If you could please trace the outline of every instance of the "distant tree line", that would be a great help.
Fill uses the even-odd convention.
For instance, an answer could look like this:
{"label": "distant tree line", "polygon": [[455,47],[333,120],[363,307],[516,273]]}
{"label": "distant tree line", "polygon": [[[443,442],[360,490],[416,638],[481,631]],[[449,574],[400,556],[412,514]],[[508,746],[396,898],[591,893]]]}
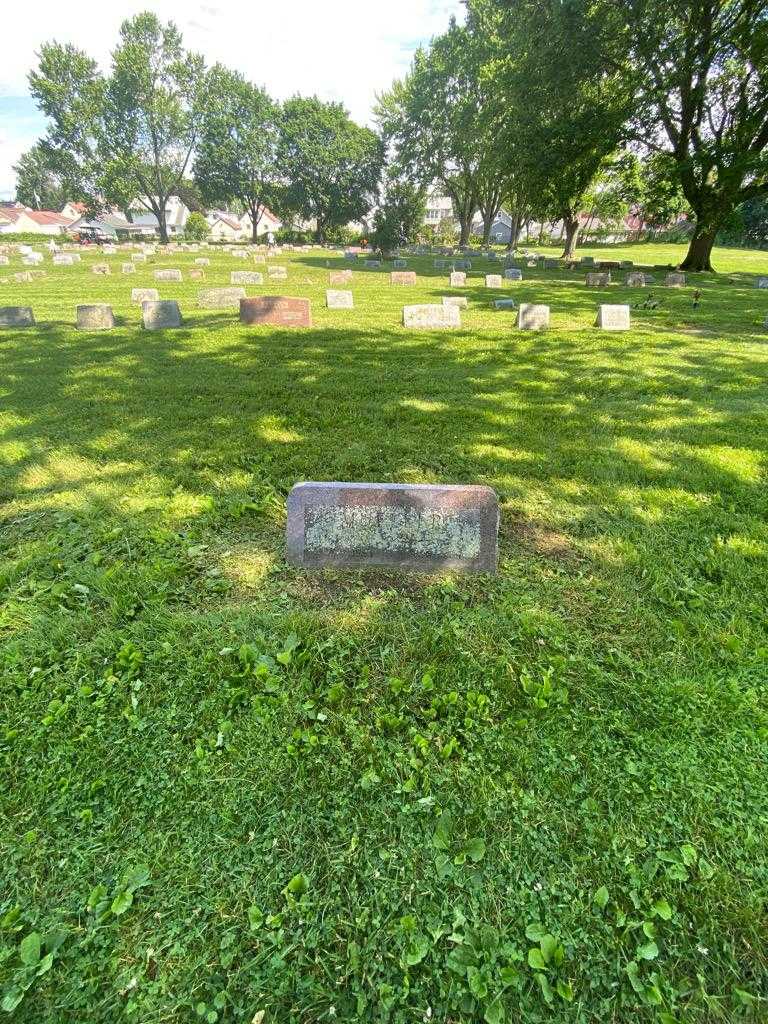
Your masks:
{"label": "distant tree line", "polygon": [[764,246],[768,192],[768,4],[752,0],[480,0],[467,0],[467,17],[417,51],[407,75],[377,99],[378,133],[354,123],[341,105],[299,95],[281,104],[241,75],[184,49],[179,29],[147,12],[123,22],[108,74],[100,73],[94,60],[72,45],[44,44],[30,79],[31,91],[50,124],[49,133],[18,161],[18,198],[32,206],[60,206],[65,199],[80,199],[90,208],[144,204],[157,218],[161,240],[167,240],[165,207],[169,196],[179,193],[193,210],[215,203],[250,214],[254,239],[267,206],[285,219],[313,220],[319,241],[374,212],[373,241],[386,248],[412,240],[423,223],[425,192],[436,185],[452,202],[461,244],[465,244],[479,215],[486,244],[502,206],[512,216],[512,245],[530,222],[562,224],[565,257],[573,257],[581,235],[595,224],[619,223],[630,210],[639,212],[645,230],[656,231],[687,217],[690,237],[683,268],[709,271],[715,238]]}

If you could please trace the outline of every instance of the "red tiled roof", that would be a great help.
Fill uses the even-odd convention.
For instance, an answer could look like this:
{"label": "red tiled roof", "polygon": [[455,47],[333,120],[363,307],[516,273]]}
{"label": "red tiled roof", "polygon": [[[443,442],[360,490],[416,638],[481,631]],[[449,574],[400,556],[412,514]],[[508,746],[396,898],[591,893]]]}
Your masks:
{"label": "red tiled roof", "polygon": [[53,211],[43,210],[41,211],[26,211],[28,217],[37,223],[43,225],[54,225],[58,224],[63,226],[72,223],[72,219]]}
{"label": "red tiled roof", "polygon": [[242,230],[242,225],[238,221],[232,218],[219,214],[216,219],[224,223],[230,227],[234,230]]}

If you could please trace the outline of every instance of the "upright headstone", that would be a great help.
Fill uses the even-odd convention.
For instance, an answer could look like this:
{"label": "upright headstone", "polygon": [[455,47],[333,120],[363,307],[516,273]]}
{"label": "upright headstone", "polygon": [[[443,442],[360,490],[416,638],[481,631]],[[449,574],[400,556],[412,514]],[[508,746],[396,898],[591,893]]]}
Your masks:
{"label": "upright headstone", "polygon": [[468,304],[468,299],[464,296],[442,296],[442,304],[445,306],[455,306],[459,308],[467,308]]}
{"label": "upright headstone", "polygon": [[163,300],[161,301],[143,301],[142,306],[142,321],[144,329],[151,330],[159,330],[169,328],[176,328],[181,326],[181,317],[178,302],[171,300]]}
{"label": "upright headstone", "polygon": [[33,280],[32,273],[28,271],[24,271],[20,272],[17,272],[12,275],[14,283],[31,283]]}
{"label": "upright headstone", "polygon": [[519,309],[517,325],[520,330],[534,330],[545,329],[549,327],[550,315],[550,307],[547,305],[525,303],[521,303]]}
{"label": "upright headstone", "polygon": [[611,277],[610,272],[596,272],[594,273],[587,273],[586,278],[586,287],[607,287],[611,282]]}
{"label": "upright headstone", "polygon": [[197,268],[193,267],[188,272],[190,280],[205,280],[205,270],[201,268]]}
{"label": "upright headstone", "polygon": [[308,482],[295,485],[288,497],[287,537],[287,558],[293,564],[305,568],[382,566],[394,569],[433,572],[448,570],[493,573],[497,570],[499,512],[498,499],[493,490],[485,486],[455,485]]}
{"label": "upright headstone", "polygon": [[136,272],[136,265],[132,262],[125,262],[121,264],[121,270],[123,274],[130,274]]}
{"label": "upright headstone", "polygon": [[111,275],[111,270],[109,265],[105,263],[97,263],[92,265],[92,271],[94,274],[105,275]]}
{"label": "upright headstone", "polygon": [[326,304],[328,308],[336,309],[353,308],[354,304],[352,291],[344,290],[336,290],[328,289],[326,292]]}
{"label": "upright headstone", "polygon": [[630,329],[630,309],[629,305],[619,305],[601,304],[598,308],[598,312],[596,324],[597,327],[605,330],[622,331]]}
{"label": "upright headstone", "polygon": [[501,275],[495,274],[490,274],[485,276],[485,284],[487,288],[502,288],[502,279]]}
{"label": "upright headstone", "polygon": [[515,300],[511,298],[505,298],[505,299],[494,300],[494,307],[497,309],[515,309],[516,305]]}
{"label": "upright headstone", "polygon": [[756,283],[756,287],[760,289],[768,289],[768,277],[758,277]]}
{"label": "upright headstone", "polygon": [[132,262],[146,262],[147,258],[146,254],[142,252],[136,252],[131,254],[131,258]]}
{"label": "upright headstone", "polygon": [[353,273],[351,269],[346,269],[338,271],[329,271],[329,284],[336,285],[350,283],[353,277]]}
{"label": "upright headstone", "polygon": [[268,267],[267,270],[269,279],[274,280],[286,280],[288,276],[287,269],[285,266],[278,266],[274,265]]}
{"label": "upright headstone", "polygon": [[72,255],[65,253],[55,253],[52,258],[53,265],[64,266],[72,266],[74,262]]}
{"label": "upright headstone", "polygon": [[230,275],[231,284],[252,284],[259,285],[263,284],[263,273],[252,271],[232,271]]}
{"label": "upright headstone", "polygon": [[626,285],[629,287],[646,287],[646,276],[641,272],[633,272],[626,275]]}
{"label": "upright headstone", "polygon": [[177,269],[163,269],[154,271],[154,278],[159,281],[179,282],[183,280],[181,270]]}
{"label": "upright headstone", "polygon": [[246,293],[244,287],[220,287],[218,288],[208,288],[198,291],[197,299],[199,308],[214,309],[239,309],[241,299],[245,299]]}
{"label": "upright headstone", "polygon": [[257,254],[254,257],[254,265],[266,265],[266,256]]}
{"label": "upright headstone", "polygon": [[684,273],[679,273],[673,272],[667,274],[665,280],[665,285],[668,287],[683,287],[686,283],[686,277]]}
{"label": "upright headstone", "polygon": [[449,278],[449,283],[451,287],[462,287],[466,285],[466,273],[462,271],[452,271]]}
{"label": "upright headstone", "polygon": [[393,267],[396,269],[406,269],[408,265],[407,260],[399,258],[395,258],[393,262]]}
{"label": "upright headstone", "polygon": [[134,288],[131,292],[131,302],[141,305],[145,302],[157,301],[159,298],[158,290],[153,288]]}
{"label": "upright headstone", "polygon": [[205,267],[210,266],[210,259],[206,257],[198,257],[194,259],[194,264],[198,266]]}
{"label": "upright headstone", "polygon": [[412,286],[416,284],[416,275],[415,271],[393,271],[390,275],[390,283],[393,285],[401,285]]}
{"label": "upright headstone", "polygon": [[252,325],[270,325],[288,327],[312,327],[310,300],[306,299],[277,296],[263,296],[254,298],[244,298],[240,300],[240,320],[243,324]]}
{"label": "upright headstone", "polygon": [[421,304],[405,306],[403,310],[403,323],[406,328],[415,329],[443,329],[461,327],[460,311],[458,307],[454,305]]}
{"label": "upright headstone", "polygon": [[504,277],[506,280],[519,281],[523,280],[522,270],[515,268],[509,268],[504,271]]}
{"label": "upright headstone", "polygon": [[86,330],[90,331],[107,330],[114,328],[115,324],[112,308],[106,304],[94,304],[90,305],[78,305],[76,311],[76,325],[78,330]]}
{"label": "upright headstone", "polygon": [[6,307],[0,307],[0,327],[22,327],[33,326],[35,322],[32,309],[31,307],[16,306],[8,306]]}

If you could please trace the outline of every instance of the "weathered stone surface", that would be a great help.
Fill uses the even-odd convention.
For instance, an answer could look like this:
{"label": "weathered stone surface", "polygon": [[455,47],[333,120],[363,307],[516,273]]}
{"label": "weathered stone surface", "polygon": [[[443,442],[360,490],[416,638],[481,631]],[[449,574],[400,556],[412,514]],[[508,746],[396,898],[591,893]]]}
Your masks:
{"label": "weathered stone surface", "polygon": [[121,270],[123,274],[130,274],[136,272],[136,268],[134,262],[127,262],[121,264]]}
{"label": "weathered stone surface", "polygon": [[630,329],[630,309],[629,305],[621,305],[601,304],[598,308],[598,312],[596,326],[605,330],[622,331]]}
{"label": "weathered stone surface", "polygon": [[601,272],[599,273],[588,273],[586,276],[586,287],[607,287],[611,282],[611,277],[609,272]]}
{"label": "weathered stone surface", "polygon": [[145,253],[138,252],[131,254],[131,260],[134,262],[146,262],[147,258]]}
{"label": "weathered stone surface", "polygon": [[94,304],[90,305],[78,305],[76,311],[76,325],[78,330],[108,330],[114,328],[115,324],[112,307],[106,304]]}
{"label": "weathered stone surface", "polygon": [[758,277],[756,283],[756,287],[760,289],[768,289],[768,277]]}
{"label": "weathered stone surface", "polygon": [[159,281],[179,282],[183,280],[181,270],[177,269],[162,269],[154,271],[154,278]]}
{"label": "weathered stone surface", "polygon": [[686,277],[684,273],[676,273],[672,272],[667,274],[665,280],[665,285],[668,287],[683,287],[686,283]]}
{"label": "weathered stone surface", "polygon": [[326,303],[328,308],[338,309],[354,307],[353,295],[352,291],[344,290],[336,290],[328,289],[326,292]]}
{"label": "weathered stone surface", "polygon": [[332,482],[324,483],[307,482],[295,485],[289,494],[286,545],[288,561],[303,568],[381,566],[395,569],[434,572],[449,570],[495,573],[498,562],[499,505],[495,492],[486,486],[385,484]]}
{"label": "weathered stone surface", "polygon": [[406,328],[417,329],[440,329],[461,327],[460,310],[454,305],[420,304],[405,306],[403,310],[403,323]]}
{"label": "weathered stone surface", "polygon": [[142,306],[142,319],[143,327],[148,330],[159,330],[169,328],[176,328],[181,326],[181,317],[178,302],[171,300],[163,300],[161,301],[143,301]]}
{"label": "weathered stone surface", "polygon": [[10,264],[10,260],[8,256],[4,255],[0,255],[0,266],[7,266]]}
{"label": "weathered stone surface", "polygon": [[283,266],[269,266],[267,269],[269,279],[276,280],[286,280],[288,276],[287,268]]}
{"label": "weathered stone surface", "polygon": [[490,274],[485,276],[485,286],[488,288],[501,288],[503,283],[501,275],[495,274]]}
{"label": "weathered stone surface", "polygon": [[464,296],[444,296],[441,303],[445,306],[455,306],[459,308],[467,308],[468,304],[468,299]]}
{"label": "weathered stone surface", "polygon": [[111,275],[111,269],[109,265],[105,263],[97,263],[92,265],[92,273],[100,275]]}
{"label": "weathered stone surface", "polygon": [[353,273],[351,269],[346,269],[338,271],[329,271],[329,284],[336,285],[350,283],[353,278]]}
{"label": "weathered stone surface", "polygon": [[196,266],[206,267],[210,265],[210,259],[205,257],[198,257],[193,261]]}
{"label": "weathered stone surface", "polygon": [[555,259],[545,259],[544,262],[545,269],[558,269],[560,265],[559,260]]}
{"label": "weathered stone surface", "polygon": [[32,273],[28,271],[23,271],[21,272],[17,272],[12,275],[14,283],[31,283],[33,280]]}
{"label": "weathered stone surface", "polygon": [[205,273],[204,269],[200,268],[191,268],[188,273],[190,280],[205,280]]}
{"label": "weathered stone surface", "polygon": [[500,299],[494,301],[494,307],[497,309],[515,309],[516,307],[515,299],[509,298],[507,299]]}
{"label": "weathered stone surface", "polygon": [[517,325],[519,329],[526,330],[534,330],[549,328],[550,314],[550,306],[544,305],[525,303],[521,303],[519,309]]}
{"label": "weathered stone surface", "polygon": [[393,271],[390,275],[390,283],[393,285],[401,285],[412,286],[416,284],[416,275],[415,271]]}
{"label": "weathered stone surface", "polygon": [[378,269],[383,265],[380,260],[367,259],[364,263],[365,267],[369,268]]}
{"label": "weathered stone surface", "polygon": [[515,268],[507,268],[504,272],[504,277],[506,280],[519,281],[523,280],[522,270]]}
{"label": "weathered stone surface", "polygon": [[157,301],[159,298],[158,290],[153,288],[134,288],[131,292],[131,301],[140,305],[148,301]]}
{"label": "weathered stone surface", "polygon": [[0,307],[0,327],[20,327],[33,326],[35,322],[32,309],[31,307],[16,306],[8,306],[6,307]]}
{"label": "weathered stone surface", "polygon": [[231,284],[250,284],[259,285],[263,284],[264,279],[262,273],[254,271],[232,271],[230,275]]}
{"label": "weathered stone surface", "polygon": [[208,288],[200,290],[197,297],[199,307],[210,309],[239,309],[240,300],[245,298],[246,294],[244,287],[220,287],[218,288]]}
{"label": "weathered stone surface", "polygon": [[60,266],[72,266],[75,262],[71,254],[63,253],[55,253],[52,258],[52,264]]}
{"label": "weathered stone surface", "polygon": [[393,267],[396,269],[403,269],[407,268],[408,264],[407,260],[399,258],[395,258],[393,262]]}
{"label": "weathered stone surface", "polygon": [[309,299],[278,296],[263,296],[254,298],[243,298],[240,302],[240,321],[245,324],[252,325],[270,325],[288,327],[312,327],[311,306]]}
{"label": "weathered stone surface", "polygon": [[629,287],[646,287],[646,276],[641,272],[633,272],[626,275],[626,285]]}
{"label": "weathered stone surface", "polygon": [[594,257],[588,256],[583,256],[580,261],[583,266],[595,266],[595,261]]}
{"label": "weathered stone surface", "polygon": [[472,266],[471,260],[466,259],[461,260],[454,260],[452,264],[452,268],[455,272],[455,270],[467,271],[471,270]]}
{"label": "weathered stone surface", "polygon": [[266,265],[266,255],[260,255],[256,254],[254,257],[254,265]]}
{"label": "weathered stone surface", "polygon": [[451,287],[462,287],[466,285],[466,273],[462,271],[452,271],[449,278],[449,283]]}
{"label": "weathered stone surface", "polygon": [[620,261],[620,269],[625,270],[632,270],[634,265],[633,261]]}

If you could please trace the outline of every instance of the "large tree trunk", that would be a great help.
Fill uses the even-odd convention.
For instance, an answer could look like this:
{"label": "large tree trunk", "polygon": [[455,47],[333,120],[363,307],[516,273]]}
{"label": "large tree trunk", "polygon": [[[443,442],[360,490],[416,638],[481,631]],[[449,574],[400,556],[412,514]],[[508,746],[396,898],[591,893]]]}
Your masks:
{"label": "large tree trunk", "polygon": [[580,224],[578,216],[566,215],[563,219],[565,230],[565,247],[561,258],[566,259],[573,259],[575,255],[580,229]]}
{"label": "large tree trunk", "polygon": [[467,246],[470,237],[471,227],[474,211],[473,211],[468,215],[460,215],[459,221],[460,225],[460,233],[459,246]]}
{"label": "large tree trunk", "polygon": [[493,216],[483,216],[483,235],[482,242],[483,246],[487,248],[489,246],[492,226],[495,219],[495,215]]}
{"label": "large tree trunk", "polygon": [[693,236],[692,236],[687,254],[681,265],[681,270],[692,271],[705,271],[714,272],[711,263],[711,254],[719,226],[697,221]]}
{"label": "large tree trunk", "polygon": [[162,206],[158,206],[158,210],[156,214],[158,221],[158,228],[161,244],[168,244],[168,235],[165,208],[165,203]]}

